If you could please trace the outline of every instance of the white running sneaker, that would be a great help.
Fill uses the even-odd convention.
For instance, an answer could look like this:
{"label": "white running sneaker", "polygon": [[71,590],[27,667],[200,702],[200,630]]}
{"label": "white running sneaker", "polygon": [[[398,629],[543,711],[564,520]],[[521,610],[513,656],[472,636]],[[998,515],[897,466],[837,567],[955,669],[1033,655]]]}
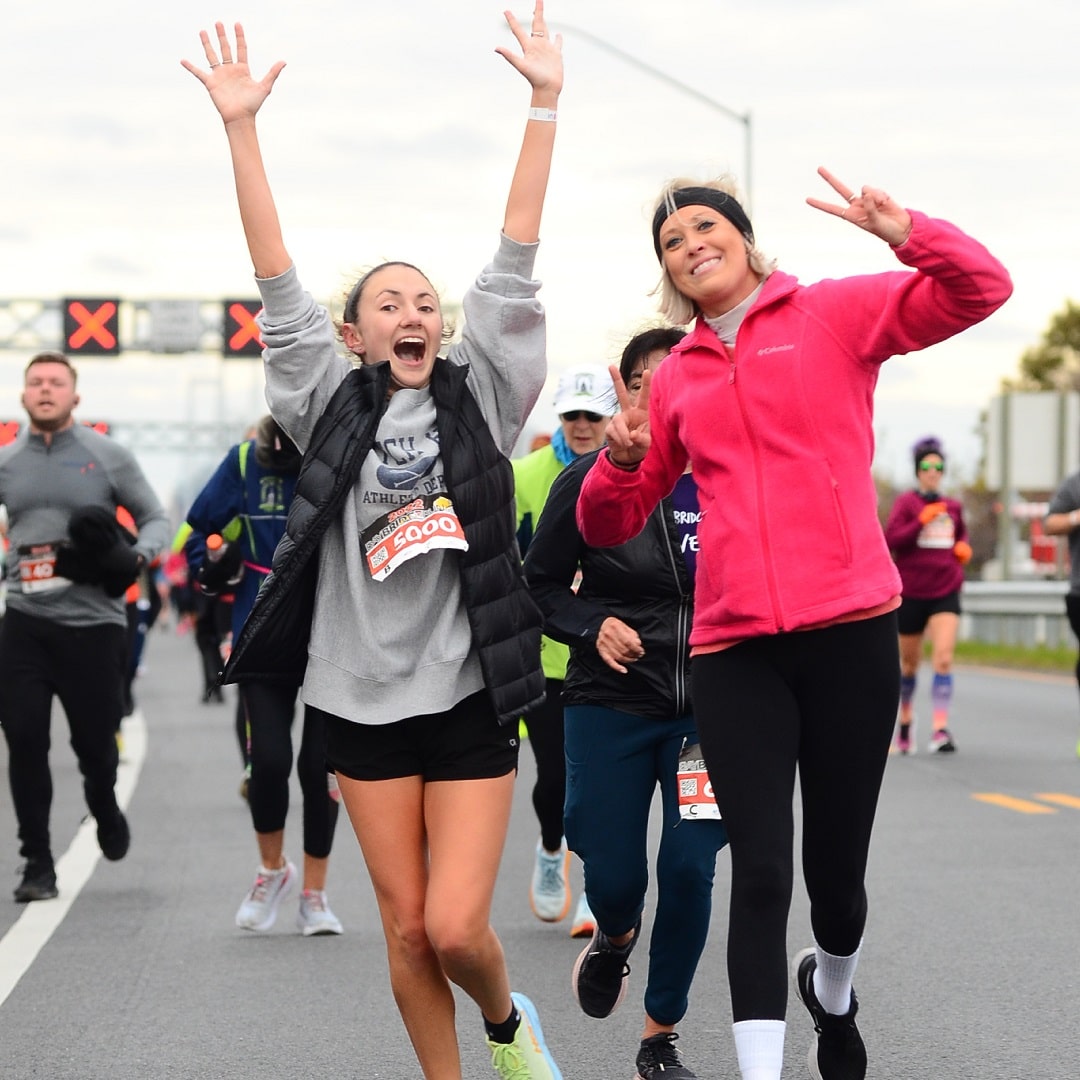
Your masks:
{"label": "white running sneaker", "polygon": [[343,932],[342,924],[329,907],[325,890],[304,889],[300,895],[299,908],[296,923],[304,936],[337,935]]}
{"label": "white running sneaker", "polygon": [[278,870],[272,871],[260,866],[254,884],[237,911],[235,922],[238,927],[254,931],[266,931],[273,927],[281,901],[294,892],[297,884],[297,868],[287,860],[285,866]]}
{"label": "white running sneaker", "polygon": [[596,920],[589,906],[584,888],[580,895],[570,929],[570,937],[575,938],[591,938],[596,930]]}
{"label": "white running sneaker", "polygon": [[571,893],[569,883],[569,868],[570,854],[564,839],[557,852],[552,853],[545,850],[541,840],[537,842],[534,869],[530,886],[530,904],[535,915],[544,922],[557,922],[566,917],[571,904]]}

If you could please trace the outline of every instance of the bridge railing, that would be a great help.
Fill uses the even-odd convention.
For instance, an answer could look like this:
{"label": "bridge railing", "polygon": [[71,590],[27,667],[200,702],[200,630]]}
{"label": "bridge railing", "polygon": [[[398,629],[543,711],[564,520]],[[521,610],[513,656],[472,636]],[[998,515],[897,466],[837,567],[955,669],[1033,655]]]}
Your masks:
{"label": "bridge railing", "polygon": [[1064,597],[1068,590],[1068,581],[1032,581],[966,582],[963,587],[961,602],[962,612],[959,634],[960,640],[1033,647],[1039,645],[1054,647],[1075,645],[1076,641],[1065,614]]}

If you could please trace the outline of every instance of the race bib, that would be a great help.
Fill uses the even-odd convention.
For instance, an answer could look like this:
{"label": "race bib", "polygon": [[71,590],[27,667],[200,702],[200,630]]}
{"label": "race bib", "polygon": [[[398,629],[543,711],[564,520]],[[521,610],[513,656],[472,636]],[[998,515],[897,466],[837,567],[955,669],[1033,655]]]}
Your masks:
{"label": "race bib", "polygon": [[719,820],[721,816],[715,800],[713,790],[702,754],[700,744],[696,743],[689,745],[685,741],[678,760],[679,802],[680,819],[685,820]]}
{"label": "race bib", "polygon": [[20,546],[18,549],[21,590],[24,595],[38,594],[66,588],[72,584],[70,580],[55,574],[56,553],[59,541]]}
{"label": "race bib", "polygon": [[364,554],[370,574],[376,582],[384,580],[405,562],[427,552],[441,548],[468,550],[468,545],[463,528],[450,500],[445,494],[423,495],[383,515],[364,531],[361,536]]}
{"label": "race bib", "polygon": [[924,549],[938,549],[951,550],[955,543],[955,524],[952,518],[947,512],[943,512],[922,527],[917,542],[917,546]]}

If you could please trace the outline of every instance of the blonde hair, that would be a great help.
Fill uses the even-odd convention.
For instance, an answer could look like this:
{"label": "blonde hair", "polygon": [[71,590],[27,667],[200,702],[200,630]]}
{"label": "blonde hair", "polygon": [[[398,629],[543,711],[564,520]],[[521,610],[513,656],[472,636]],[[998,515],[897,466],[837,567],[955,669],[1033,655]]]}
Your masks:
{"label": "blonde hair", "polygon": [[[698,306],[679,291],[672,280],[665,266],[661,263],[661,275],[658,282],[648,295],[659,297],[658,306],[660,313],[672,323],[678,326],[685,326],[692,322],[700,313]],[[715,190],[738,200],[739,196],[737,185],[733,177],[725,175],[717,178],[703,181],[684,177],[669,180],[663,187],[653,206],[653,215],[665,206],[675,210],[674,193],[684,188],[699,187]],[[777,261],[767,256],[750,240],[746,240],[746,249],[750,268],[763,280],[769,276],[776,267]]]}

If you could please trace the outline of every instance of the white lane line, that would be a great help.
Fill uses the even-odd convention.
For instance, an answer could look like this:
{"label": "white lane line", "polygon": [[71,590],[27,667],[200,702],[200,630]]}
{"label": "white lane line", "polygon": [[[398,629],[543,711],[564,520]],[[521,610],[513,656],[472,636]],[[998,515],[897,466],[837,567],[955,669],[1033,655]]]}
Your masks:
{"label": "white lane line", "polygon": [[[57,861],[56,868],[60,895],[57,899],[27,903],[22,914],[0,941],[0,1006],[5,1001],[63,920],[89,878],[101,856],[96,837],[96,822],[89,817],[79,828],[70,846]],[[135,789],[147,749],[147,729],[141,710],[137,709],[123,724],[124,752],[117,776],[116,795],[120,808],[126,810]]]}

